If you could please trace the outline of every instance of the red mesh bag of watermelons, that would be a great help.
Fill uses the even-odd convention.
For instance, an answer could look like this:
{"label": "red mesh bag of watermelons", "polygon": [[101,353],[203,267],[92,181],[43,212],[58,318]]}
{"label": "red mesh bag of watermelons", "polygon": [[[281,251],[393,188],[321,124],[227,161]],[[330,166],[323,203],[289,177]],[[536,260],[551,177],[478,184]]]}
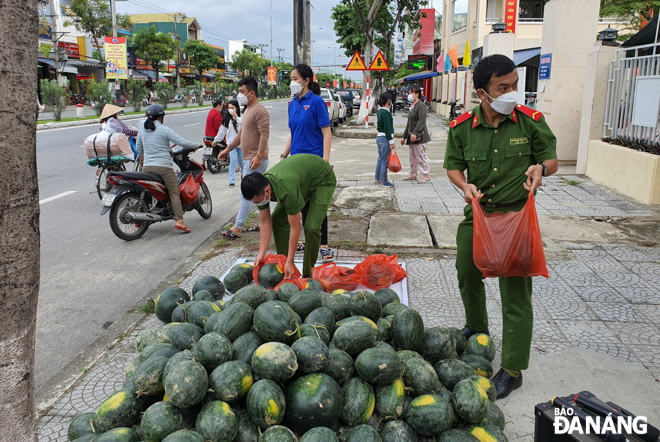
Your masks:
{"label": "red mesh bag of watermelons", "polygon": [[197,200],[199,195],[199,184],[194,181],[192,174],[190,174],[186,179],[179,187],[180,198],[183,205],[190,205],[194,204]]}
{"label": "red mesh bag of watermelons", "polygon": [[[253,278],[255,282],[258,281],[258,275],[259,271],[264,265],[269,264],[277,264],[283,272],[286,265],[287,259],[286,255],[281,255],[267,254],[264,258],[259,264],[259,266],[255,265],[253,273]],[[281,282],[292,282],[295,280],[300,278],[301,274],[296,266],[295,271],[296,279],[286,280]]]}
{"label": "red mesh bag of watermelons", "polygon": [[474,224],[473,245],[473,256],[475,264],[485,277],[527,277],[540,276],[549,277],[535,205],[534,194],[530,192],[527,202],[522,210],[518,212],[497,212],[486,214],[477,200],[473,198],[472,204]]}
{"label": "red mesh bag of watermelons", "polygon": [[341,289],[351,291],[355,289],[360,283],[360,279],[355,280],[355,273],[353,269],[338,266],[334,263],[327,263],[312,269],[312,278],[318,280],[323,286],[325,291],[329,293],[335,290]]}
{"label": "red mesh bag of watermelons", "polygon": [[369,255],[362,263],[360,263],[354,269],[356,278],[360,280],[362,284],[374,290],[390,287],[391,285],[400,281],[408,275],[398,263],[397,259],[397,255],[389,256],[381,254]]}

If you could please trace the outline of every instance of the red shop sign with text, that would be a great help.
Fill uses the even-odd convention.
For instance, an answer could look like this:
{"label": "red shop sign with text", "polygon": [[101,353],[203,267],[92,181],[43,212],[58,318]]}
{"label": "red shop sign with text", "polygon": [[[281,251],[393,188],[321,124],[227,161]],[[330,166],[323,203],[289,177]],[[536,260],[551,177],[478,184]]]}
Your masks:
{"label": "red shop sign with text", "polygon": [[505,14],[506,32],[514,33],[515,35],[517,17],[518,15],[518,0],[506,0],[505,7]]}

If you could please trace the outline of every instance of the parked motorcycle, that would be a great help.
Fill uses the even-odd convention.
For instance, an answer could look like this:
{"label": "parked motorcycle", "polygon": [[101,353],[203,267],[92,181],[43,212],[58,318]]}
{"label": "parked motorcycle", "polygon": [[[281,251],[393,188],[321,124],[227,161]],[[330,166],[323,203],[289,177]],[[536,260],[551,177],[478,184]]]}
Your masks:
{"label": "parked motorcycle", "polygon": [[452,101],[449,103],[450,107],[450,120],[452,120],[459,117],[463,113],[462,110],[463,106],[460,104],[460,100],[456,99],[458,100]]}
{"label": "parked motorcycle", "polygon": [[149,93],[142,101],[143,107],[147,107],[153,104],[153,97],[152,93]]}
{"label": "parked motorcycle", "polygon": [[221,161],[217,158],[219,153],[225,146],[218,144],[214,147],[212,147],[213,137],[204,137],[204,144],[205,146],[203,156],[203,163],[205,163],[207,168],[211,173],[215,174],[220,172],[223,167],[228,167],[230,164],[229,158],[225,161]]}
{"label": "parked motorcycle", "polygon": [[[162,179],[158,175],[151,173],[118,171],[108,173],[108,181],[112,186],[112,190],[103,197],[101,216],[110,211],[109,220],[112,231],[118,238],[128,241],[140,238],[147,230],[152,223],[169,220],[174,218],[173,210],[167,189]],[[176,146],[172,149],[174,161],[180,170],[177,174],[179,186],[191,175],[199,186],[199,195],[195,204],[183,205],[184,212],[195,210],[205,219],[211,218],[212,210],[212,201],[210,192],[203,179],[203,166],[188,157],[197,149]]]}

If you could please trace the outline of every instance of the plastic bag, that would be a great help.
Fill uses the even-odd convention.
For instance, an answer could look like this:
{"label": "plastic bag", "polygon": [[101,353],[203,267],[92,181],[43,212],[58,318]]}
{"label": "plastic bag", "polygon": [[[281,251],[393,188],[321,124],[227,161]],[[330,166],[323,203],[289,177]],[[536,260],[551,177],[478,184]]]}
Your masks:
{"label": "plastic bag", "polygon": [[[262,261],[259,266],[254,265],[253,277],[254,281],[258,284],[258,275],[259,271],[264,265],[269,264],[277,264],[284,273],[285,265],[286,267],[287,258],[284,254],[281,255],[267,254]],[[293,266],[295,267],[295,278],[283,281],[275,287],[276,292],[280,285],[286,282],[295,282],[299,280],[301,276],[301,274],[297,267]]]}
{"label": "plastic bag", "polygon": [[376,290],[389,287],[393,284],[398,282],[405,278],[407,274],[397,262],[397,255],[389,256],[381,254],[369,255],[362,263],[355,266],[355,277],[360,279],[361,283],[371,289]]}
{"label": "plastic bag", "polygon": [[392,172],[392,173],[396,173],[400,172],[402,168],[396,149],[391,149],[391,153],[388,162],[388,170]]}
{"label": "plastic bag", "polygon": [[329,293],[335,290],[341,289],[351,291],[355,289],[360,283],[360,278],[356,279],[354,270],[346,267],[342,267],[338,266],[334,263],[327,263],[312,269],[312,278],[317,280],[324,286],[324,291]]}
{"label": "plastic bag", "polygon": [[475,197],[472,202],[474,224],[473,245],[473,255],[476,266],[482,272],[484,277],[503,277],[516,276],[527,277],[540,276],[549,277],[535,204],[534,195],[530,192],[527,202],[522,210],[518,212],[495,212],[491,214],[486,214]]}
{"label": "plastic bag", "polygon": [[190,205],[194,204],[197,200],[199,195],[199,184],[194,181],[192,174],[190,174],[186,179],[179,187],[180,198],[183,205]]}

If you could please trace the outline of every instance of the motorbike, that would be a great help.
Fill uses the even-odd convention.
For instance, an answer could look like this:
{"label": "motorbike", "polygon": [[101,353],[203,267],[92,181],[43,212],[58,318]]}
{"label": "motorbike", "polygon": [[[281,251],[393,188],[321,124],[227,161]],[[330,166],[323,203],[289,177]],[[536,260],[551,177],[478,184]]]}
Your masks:
{"label": "motorbike", "polygon": [[230,160],[222,161],[218,160],[218,155],[225,146],[218,143],[216,147],[212,147],[213,137],[204,137],[204,144],[205,146],[203,156],[202,158],[204,163],[209,171],[214,174],[219,173],[223,167],[229,167],[230,163]]}
{"label": "motorbike", "polygon": [[[406,99],[403,105],[403,109],[406,113],[410,111],[410,107],[413,103],[411,102]],[[427,108],[427,111],[431,111],[431,105],[426,98],[427,97],[422,96],[421,99]]]}
{"label": "motorbike", "polygon": [[150,92],[142,101],[143,107],[147,107],[152,104],[153,100],[153,96]]}
{"label": "motorbike", "polygon": [[450,107],[450,119],[452,120],[459,117],[462,113],[462,108],[464,107],[460,104],[460,100],[454,100],[449,103]]}
{"label": "motorbike", "polygon": [[[110,212],[109,219],[111,229],[118,238],[128,241],[135,240],[143,236],[151,224],[168,220],[175,218],[167,189],[163,181],[158,175],[152,173],[117,171],[108,173],[108,182],[112,185],[112,189],[103,197],[101,215]],[[203,179],[204,167],[188,157],[197,149],[174,146],[172,150],[174,162],[180,169],[176,176],[180,186],[190,175],[199,186],[199,195],[197,201],[193,204],[183,205],[183,212],[195,210],[205,219],[211,218],[212,210],[212,201],[210,192]]]}

